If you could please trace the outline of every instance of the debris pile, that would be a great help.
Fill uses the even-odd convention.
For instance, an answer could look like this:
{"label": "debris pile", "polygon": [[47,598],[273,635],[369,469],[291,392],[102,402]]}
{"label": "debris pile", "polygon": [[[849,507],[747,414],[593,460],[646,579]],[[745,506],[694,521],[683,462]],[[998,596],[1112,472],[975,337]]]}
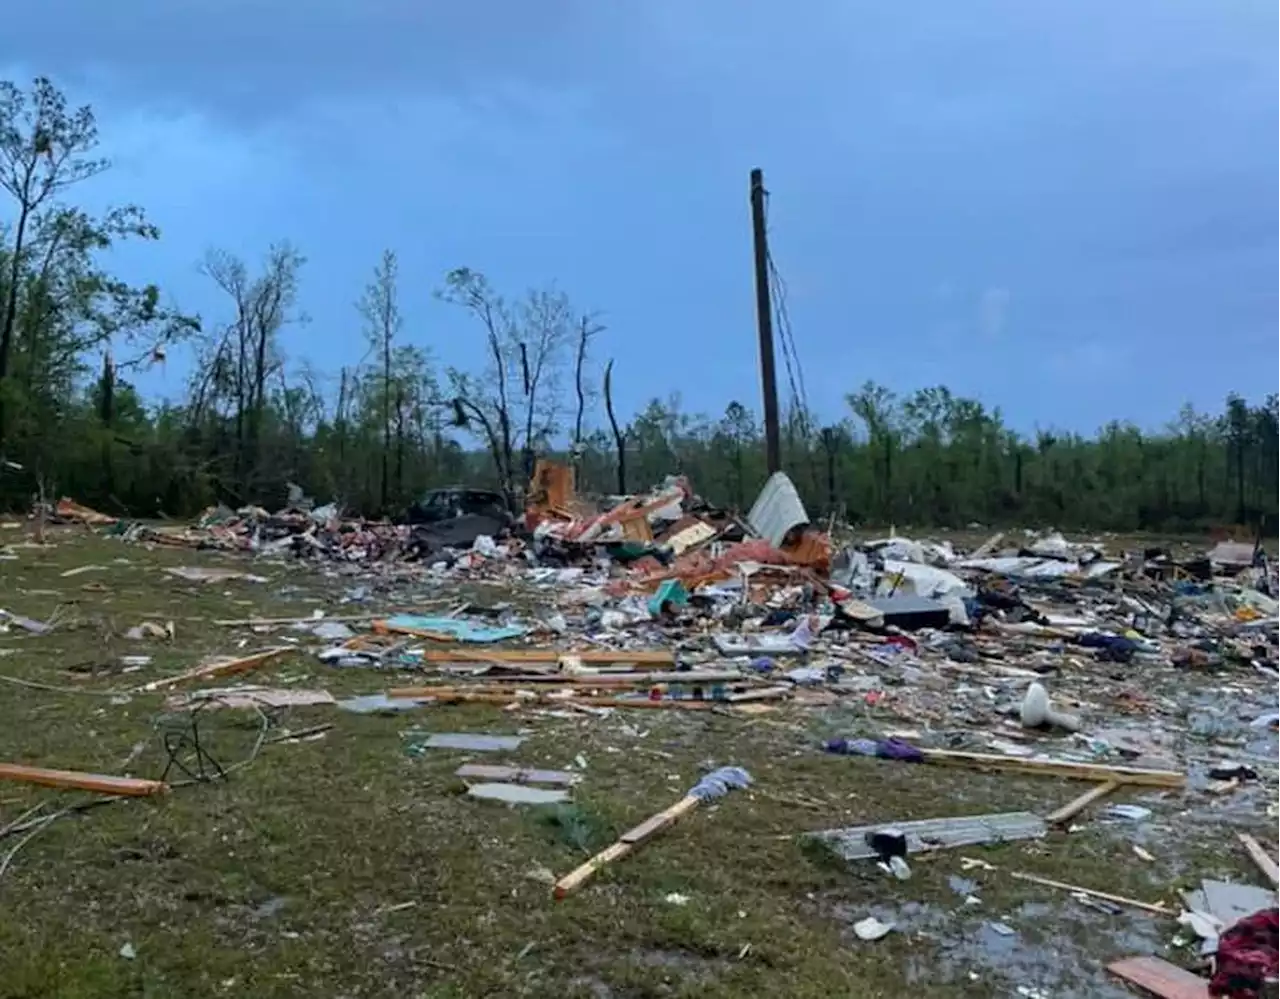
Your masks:
{"label": "debris pile", "polygon": [[[150,679],[130,693],[163,695],[169,711],[280,711],[301,705],[363,714],[448,713],[452,704],[484,704],[526,722],[554,718],[626,726],[637,711],[701,711],[740,717],[803,710],[808,752],[876,760],[875,767],[957,768],[1079,780],[1092,786],[1053,811],[954,815],[803,832],[849,863],[877,862],[895,879],[909,880],[916,855],[992,843],[1048,839],[1119,788],[1146,790],[1146,803],[1097,808],[1104,822],[1138,825],[1162,807],[1186,815],[1210,801],[1219,818],[1233,803],[1277,818],[1276,709],[1280,580],[1260,544],[1119,549],[1110,538],[1074,543],[1057,532],[996,534],[975,547],[896,535],[839,543],[813,523],[787,475],[774,474],[745,518],[703,502],[685,479],[673,476],[646,493],[597,501],[577,495],[569,467],[540,461],[518,527],[454,489],[403,525],[353,520],[293,497],[286,510],[212,510],[189,528],[119,522],[64,500],[54,510],[59,521],[93,526],[137,544],[255,554],[253,569],[169,567],[162,571],[184,583],[267,582],[286,557],[317,559],[325,575],[370,579],[355,599],[383,601],[380,614],[218,621],[270,640],[256,651],[242,635],[237,655]],[[1259,895],[1211,881],[1177,899],[1142,900],[959,857],[957,861],[1115,912],[1117,907],[1179,922],[1220,959],[1212,983],[1148,956],[1108,964],[1115,976],[1146,985],[1179,972],[1215,994],[1250,995],[1275,972],[1275,861],[1263,845],[1243,834],[1238,842],[1271,885]],[[580,755],[578,771],[546,769],[515,759],[463,763],[453,772],[474,800],[567,807],[587,765]],[[752,784],[744,770],[707,764],[707,775],[681,799],[554,884],[561,898],[700,804]],[[301,654],[319,672],[369,678],[360,696],[250,685],[197,687]],[[405,752],[516,753],[524,736],[417,732]],[[18,770],[0,777],[92,788],[100,776]],[[21,631],[35,642],[55,626],[0,611],[0,631]],[[894,930],[894,923],[869,916],[854,931],[868,944]],[[173,624],[142,623],[133,638],[173,641]],[[1134,855],[1149,863],[1154,854],[1135,843]],[[498,599],[476,596],[487,585]]]}

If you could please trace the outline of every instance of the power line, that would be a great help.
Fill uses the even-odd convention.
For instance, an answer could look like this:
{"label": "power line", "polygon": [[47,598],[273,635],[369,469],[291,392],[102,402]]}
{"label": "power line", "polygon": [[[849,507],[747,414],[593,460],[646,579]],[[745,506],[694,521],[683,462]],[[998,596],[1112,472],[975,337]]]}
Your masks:
{"label": "power line", "polygon": [[[787,307],[787,287],[773,259],[771,252],[766,249],[766,259],[774,309],[776,336],[781,347],[794,410],[798,411],[802,435],[809,436],[809,408],[803,372]],[[767,213],[769,197],[766,191],[765,198],[765,224],[768,231],[768,220]]]}

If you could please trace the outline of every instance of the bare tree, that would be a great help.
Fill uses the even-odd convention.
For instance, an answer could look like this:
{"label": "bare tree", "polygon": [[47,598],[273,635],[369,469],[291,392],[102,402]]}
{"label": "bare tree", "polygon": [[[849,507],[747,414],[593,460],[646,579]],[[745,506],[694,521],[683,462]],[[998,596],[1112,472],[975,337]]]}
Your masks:
{"label": "bare tree", "polygon": [[201,269],[232,299],[236,315],[211,345],[212,377],[219,387],[229,384],[234,398],[234,419],[236,431],[236,473],[244,481],[259,468],[262,425],[267,403],[267,381],[283,362],[277,342],[278,334],[287,325],[304,319],[295,309],[298,286],[298,273],[305,260],[291,245],[284,243],[270,247],[261,274],[251,278],[244,262],[224,251],[209,251]]}
{"label": "bare tree", "polygon": [[526,480],[531,475],[535,453],[555,435],[561,405],[560,380],[565,354],[573,339],[572,311],[566,295],[554,290],[531,291],[526,299],[513,308],[493,290],[483,275],[465,268],[449,272],[440,298],[463,308],[482,324],[487,354],[486,369],[480,378],[452,369],[449,374],[456,425],[479,423],[493,459],[501,488],[514,506],[517,494],[515,454],[521,453]]}
{"label": "bare tree", "polygon": [[[364,334],[371,352],[376,352],[380,357],[382,368],[381,403],[382,442],[380,496],[381,505],[385,513],[389,503],[389,458],[391,447],[393,395],[397,400],[396,409],[399,414],[401,392],[393,393],[392,374],[393,345],[404,324],[398,302],[398,263],[395,253],[388,249],[383,254],[373,276],[357,306],[365,324]],[[402,478],[403,459],[401,455],[397,463]],[[397,422],[402,432],[403,422],[398,417]],[[398,447],[398,454],[402,454],[402,447]]]}
{"label": "bare tree", "polygon": [[626,495],[626,434],[619,426],[615,413],[612,395],[612,381],[613,359],[606,364],[603,381],[603,391],[606,411],[614,438],[617,454],[617,487],[619,495]]}
{"label": "bare tree", "polygon": [[579,320],[577,332],[577,345],[575,361],[575,387],[577,402],[571,447],[575,476],[581,461],[583,424],[589,393],[584,379],[590,341],[605,328],[589,315],[584,315]]}
{"label": "bare tree", "polygon": [[524,423],[523,446],[523,478],[526,483],[532,477],[536,452],[555,431],[560,403],[560,385],[561,363],[572,338],[571,311],[567,297],[557,291],[531,291],[518,310],[518,349],[522,368]]}

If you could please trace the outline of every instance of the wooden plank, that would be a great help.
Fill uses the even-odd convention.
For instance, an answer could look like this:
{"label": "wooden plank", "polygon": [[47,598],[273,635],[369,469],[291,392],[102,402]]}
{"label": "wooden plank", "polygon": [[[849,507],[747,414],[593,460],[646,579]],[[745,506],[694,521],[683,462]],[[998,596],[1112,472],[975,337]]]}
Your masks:
{"label": "wooden plank", "polygon": [[906,836],[908,853],[920,853],[971,845],[1042,837],[1048,832],[1044,820],[1028,811],[974,816],[897,822],[890,821],[864,826],[842,828],[807,834],[830,843],[837,854],[848,861],[874,858],[877,853],[866,843],[866,834],[891,827],[901,831]]}
{"label": "wooden plank", "polygon": [[727,706],[727,702],[714,700],[672,699],[651,700],[637,697],[625,698],[598,696],[588,696],[547,702],[548,704],[563,703],[570,705],[581,704],[599,707],[608,707],[642,709],[709,710]]}
{"label": "wooden plank", "polygon": [[926,762],[1038,775],[1090,780],[1097,782],[1113,781],[1123,785],[1140,785],[1170,787],[1183,787],[1186,781],[1186,775],[1178,772],[1053,760],[1041,760],[1001,755],[934,749],[922,749]]}
{"label": "wooden plank", "polygon": [[1238,838],[1254,862],[1274,886],[1280,886],[1280,871],[1276,862],[1253,836],[1244,833],[1238,834]]}
{"label": "wooden plank", "polygon": [[1118,977],[1145,990],[1162,999],[1209,999],[1208,985],[1207,981],[1158,957],[1150,956],[1140,956],[1122,959],[1107,965],[1107,970]]}
{"label": "wooden plank", "polygon": [[1116,790],[1120,784],[1115,781],[1107,781],[1098,785],[1046,816],[1045,821],[1050,825],[1057,825],[1065,823],[1078,814],[1094,802]]}
{"label": "wooden plank", "polygon": [[[306,624],[319,624],[328,622],[343,623],[368,623],[386,615],[342,615],[317,618],[313,616],[281,618],[216,619],[212,622],[216,625],[225,627],[244,626],[276,626]],[[203,621],[203,618],[185,618],[190,621]]]}
{"label": "wooden plank", "polygon": [[1158,915],[1171,916],[1176,915],[1161,903],[1153,904],[1125,897],[1053,880],[1022,872],[1010,872],[1010,876],[1015,879],[1062,890],[1122,905],[1140,909]]}
{"label": "wooden plank", "polygon": [[196,667],[183,673],[149,682],[138,689],[145,692],[152,692],[192,680],[205,679],[236,674],[252,670],[280,656],[297,651],[294,647],[278,647],[235,659],[212,663]]}
{"label": "wooden plank", "polygon": [[727,695],[726,701],[731,704],[791,698],[795,688],[788,686],[777,686],[773,687],[756,689]]}
{"label": "wooden plank", "polygon": [[540,696],[522,697],[516,692],[473,691],[468,689],[423,687],[419,688],[394,688],[387,692],[387,697],[414,700],[431,699],[440,704],[465,703],[517,704],[522,706],[546,708],[587,706],[644,709],[708,710],[728,707],[728,702],[720,700],[673,699],[652,700],[638,697],[627,698],[602,696],[545,697]]}
{"label": "wooden plank", "polygon": [[471,662],[536,663],[556,663],[565,658],[573,658],[586,665],[604,665],[621,663],[651,665],[674,665],[675,657],[674,652],[669,650],[630,650],[491,649],[485,650],[456,648],[452,649],[425,649],[422,656],[425,662]]}
{"label": "wooden plank", "polygon": [[[522,684],[556,684],[598,687],[628,686],[660,684],[690,685],[740,683],[752,679],[739,671],[678,672],[632,672],[589,674],[550,672],[531,674],[509,674],[487,673],[474,676],[469,682],[482,685]],[[410,693],[392,692],[390,696],[431,696],[432,687],[428,686],[396,688]]]}
{"label": "wooden plank", "polygon": [[159,781],[54,769],[9,763],[0,763],[0,779],[29,783],[56,788],[89,790],[111,795],[134,796],[147,796],[165,792],[169,785]]}

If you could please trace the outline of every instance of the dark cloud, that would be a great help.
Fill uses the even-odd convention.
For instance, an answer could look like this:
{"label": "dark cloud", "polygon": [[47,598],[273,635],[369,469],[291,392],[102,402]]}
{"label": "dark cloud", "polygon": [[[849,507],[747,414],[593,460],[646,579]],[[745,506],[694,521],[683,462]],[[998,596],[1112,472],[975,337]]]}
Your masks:
{"label": "dark cloud", "polygon": [[62,79],[87,79],[95,85],[157,102],[190,100],[246,119],[273,116],[305,100],[438,90],[460,95],[479,85],[535,81],[548,86],[570,83],[591,69],[601,55],[595,30],[604,14],[602,5],[583,0],[432,3],[410,0],[126,0],[114,4],[91,0],[43,0],[38,4],[19,4],[6,11],[0,43],[0,64],[18,65]]}

